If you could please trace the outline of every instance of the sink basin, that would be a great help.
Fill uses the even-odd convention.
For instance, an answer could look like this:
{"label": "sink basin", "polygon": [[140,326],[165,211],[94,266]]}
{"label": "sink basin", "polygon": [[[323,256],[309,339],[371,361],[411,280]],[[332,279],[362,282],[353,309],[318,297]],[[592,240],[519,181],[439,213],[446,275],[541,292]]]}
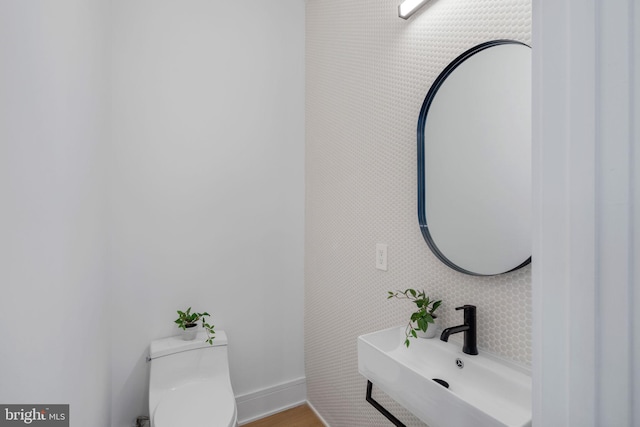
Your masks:
{"label": "sink basin", "polygon": [[[445,342],[438,339],[412,339],[409,349],[404,346],[404,326],[375,332],[358,337],[358,371],[376,386],[431,427],[526,427],[532,424],[531,395],[531,379],[525,370],[481,351],[479,355],[472,356],[463,353],[459,343]],[[449,387],[442,386],[445,381]]]}

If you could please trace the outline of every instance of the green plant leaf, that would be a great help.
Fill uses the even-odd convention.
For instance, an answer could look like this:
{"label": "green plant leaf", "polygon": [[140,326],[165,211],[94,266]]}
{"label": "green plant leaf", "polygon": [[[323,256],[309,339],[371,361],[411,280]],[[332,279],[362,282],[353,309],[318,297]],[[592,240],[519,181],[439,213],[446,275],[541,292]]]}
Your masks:
{"label": "green plant leaf", "polygon": [[433,313],[442,303],[442,301],[440,300],[433,302],[432,306],[430,310],[430,313]]}

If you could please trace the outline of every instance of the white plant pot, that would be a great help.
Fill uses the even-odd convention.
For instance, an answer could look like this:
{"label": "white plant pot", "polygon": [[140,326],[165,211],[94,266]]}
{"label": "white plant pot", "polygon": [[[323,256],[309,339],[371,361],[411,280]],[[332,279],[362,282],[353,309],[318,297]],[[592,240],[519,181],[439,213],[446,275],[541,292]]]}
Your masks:
{"label": "white plant pot", "polygon": [[193,340],[196,338],[198,330],[198,326],[197,324],[192,326],[187,326],[186,329],[182,330],[182,339],[188,341]]}
{"label": "white plant pot", "polygon": [[416,332],[418,337],[421,338],[425,338],[430,339],[436,337],[440,329],[439,324],[439,319],[436,317],[434,317],[434,323],[430,323],[429,322],[428,327],[426,332],[424,332],[419,329],[417,329],[417,325],[414,325],[414,328],[416,328]]}

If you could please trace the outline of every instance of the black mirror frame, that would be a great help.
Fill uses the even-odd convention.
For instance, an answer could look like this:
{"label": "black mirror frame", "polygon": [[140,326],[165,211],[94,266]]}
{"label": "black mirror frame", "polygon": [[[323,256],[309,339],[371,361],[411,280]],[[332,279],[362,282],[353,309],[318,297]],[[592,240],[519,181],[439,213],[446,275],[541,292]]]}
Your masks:
{"label": "black mirror frame", "polygon": [[511,272],[519,269],[531,263],[531,257],[513,269],[500,273],[486,275],[472,272],[458,266],[448,259],[439,249],[433,240],[428,227],[426,215],[426,199],[425,166],[424,156],[425,154],[425,128],[427,119],[428,111],[439,89],[450,74],[468,58],[488,48],[505,44],[517,44],[531,47],[528,45],[519,41],[504,39],[500,39],[483,43],[473,47],[463,53],[453,60],[440,74],[436,79],[429,90],[422,105],[419,116],[417,128],[418,186],[418,219],[421,232],[427,244],[438,259],[450,268],[456,271],[466,274],[476,276],[494,276]]}

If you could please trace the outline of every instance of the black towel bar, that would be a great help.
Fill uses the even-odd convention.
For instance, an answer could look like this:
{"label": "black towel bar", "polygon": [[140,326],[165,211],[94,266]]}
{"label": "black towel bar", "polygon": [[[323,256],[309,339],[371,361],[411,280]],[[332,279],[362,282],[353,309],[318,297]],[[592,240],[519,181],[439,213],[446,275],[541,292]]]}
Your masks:
{"label": "black towel bar", "polygon": [[407,427],[403,423],[392,414],[376,401],[371,396],[373,384],[368,379],[367,384],[366,401],[368,402],[389,420],[397,427]]}

